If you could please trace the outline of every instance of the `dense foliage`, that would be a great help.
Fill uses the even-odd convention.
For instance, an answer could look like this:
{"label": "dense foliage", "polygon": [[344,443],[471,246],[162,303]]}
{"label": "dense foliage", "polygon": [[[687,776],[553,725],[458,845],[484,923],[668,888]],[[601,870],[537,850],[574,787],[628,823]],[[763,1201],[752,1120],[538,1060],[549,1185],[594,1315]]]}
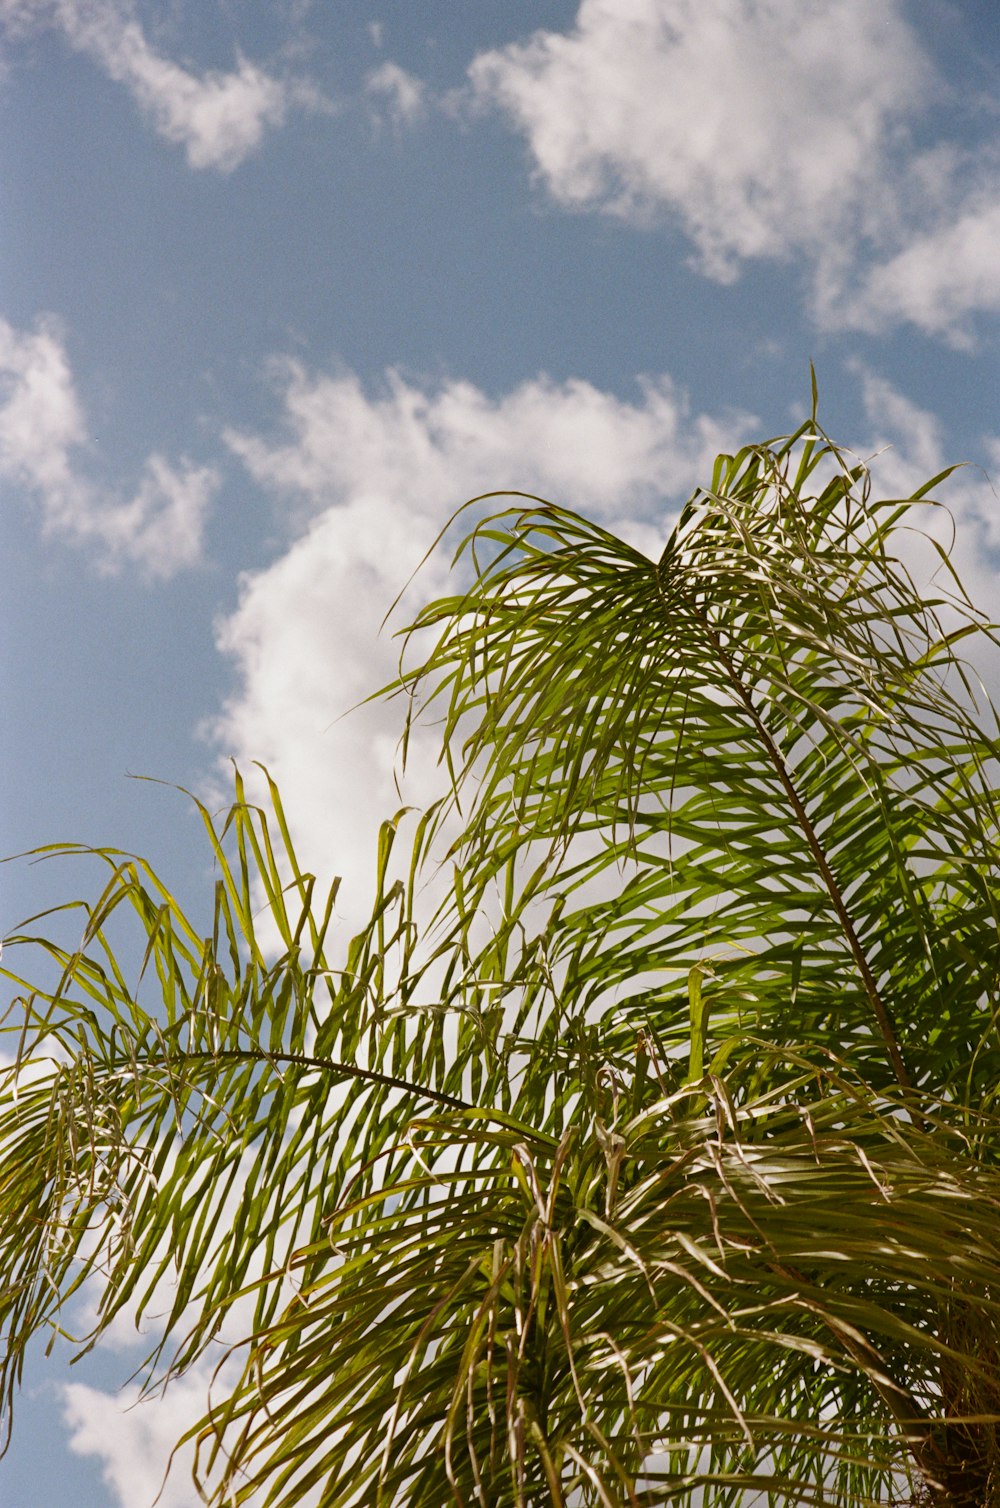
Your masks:
{"label": "dense foliage", "polygon": [[[96,1337],[121,1312],[160,1315],[149,1385],[240,1339],[196,1437],[205,1499],[217,1504],[455,1505],[1000,1503],[1000,977],[997,719],[958,647],[984,658],[993,640],[941,557],[937,583],[919,592],[900,557],[939,476],[910,501],[874,501],[866,469],[828,442],[813,417],[796,435],[726,455],[681,512],[657,561],[576,514],[529,497],[479,504],[456,567],[456,596],[429,605],[412,629],[398,685],[408,727],[437,720],[450,792],[435,808],[384,825],[373,919],[338,958],[328,941],[336,901],[298,868],[275,788],[269,815],[238,789],[221,828],[203,811],[218,870],[213,929],[204,937],[146,864],[108,849],[108,888],[86,911],[79,949],[46,941],[59,983],[20,987],[8,1026],[18,1050],[0,1101],[0,1312],[4,1397],[12,1401],[28,1340],[58,1324],[71,1293],[97,1292]],[[117,921],[131,909],[143,939],[130,984]],[[253,920],[262,900],[282,946],[265,950]]]}

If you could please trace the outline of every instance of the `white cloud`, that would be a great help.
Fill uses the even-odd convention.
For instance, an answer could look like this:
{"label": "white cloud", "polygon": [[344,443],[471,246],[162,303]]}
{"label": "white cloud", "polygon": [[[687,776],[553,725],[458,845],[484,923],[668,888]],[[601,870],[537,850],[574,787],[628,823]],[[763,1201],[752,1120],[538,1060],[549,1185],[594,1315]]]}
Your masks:
{"label": "white cloud", "polygon": [[860,293],[844,301],[837,312],[843,323],[877,333],[905,318],[930,334],[944,337],[952,345],[968,347],[974,342],[968,318],[971,311],[1000,313],[1000,188],[991,199],[968,206],[957,218],[935,225],[928,233],[915,236],[903,250],[870,270],[863,278]]}
{"label": "white cloud", "polygon": [[[669,508],[692,489],[718,451],[738,443],[751,423],[746,417],[695,415],[669,379],[648,380],[632,404],[578,380],[558,383],[540,377],[497,399],[466,382],[452,381],[429,390],[390,372],[381,393],[368,394],[352,373],[317,376],[291,363],[281,368],[286,434],[278,439],[231,432],[227,441],[257,481],[307,516],[301,534],[274,566],[243,578],[238,608],[218,629],[218,647],[234,661],[239,686],[212,730],[218,747],[245,767],[255,758],[267,764],[282,789],[304,863],[320,875],[345,874],[342,911],[357,922],[368,900],[377,824],[400,804],[391,780],[401,719],[400,704],[375,704],[341,716],[395,673],[399,646],[380,627],[383,616],[454,509],[479,491],[501,487],[523,489],[604,519],[653,552],[663,540]],[[406,784],[406,799],[423,804],[438,787],[433,738],[410,748],[415,771]],[[447,558],[439,552],[421,573],[395,620],[446,589]]]}
{"label": "white cloud", "polygon": [[115,570],[122,561],[135,561],[147,576],[165,578],[197,562],[201,556],[205,518],[219,481],[215,469],[183,463],[178,469],[156,452],[146,460],[136,493],[127,503],[105,504],[92,512],[85,531],[96,537],[104,550],[106,566]]}
{"label": "white cloud", "polygon": [[862,401],[867,419],[872,428],[868,448],[881,495],[902,497],[912,493],[945,467],[941,422],[932,412],[921,408],[888,381],[859,362],[853,362],[849,368],[860,381]]}
{"label": "white cloud", "polygon": [[667,377],[640,380],[640,401],[632,405],[577,378],[559,384],[543,376],[524,383],[502,398],[493,399],[469,382],[451,381],[429,390],[390,370],[382,392],[369,398],[353,373],[313,376],[296,362],[275,363],[274,374],[282,389],[289,440],[283,443],[230,430],[225,438],[258,482],[317,511],[353,499],[374,496],[391,499],[402,514],[418,512],[440,521],[466,498],[488,488],[540,488],[562,504],[592,509],[603,517],[641,518],[663,498],[681,496],[719,446],[750,423],[747,417],[692,415],[685,397]]}
{"label": "white cloud", "polygon": [[[394,676],[399,646],[381,626],[383,616],[449,515],[466,498],[496,486],[534,492],[603,520],[653,554],[662,542],[673,504],[707,476],[716,453],[739,445],[756,425],[744,416],[695,415],[669,379],[646,380],[632,404],[581,381],[535,379],[496,399],[458,380],[429,389],[390,372],[380,393],[366,392],[354,374],[315,375],[289,362],[279,368],[286,432],[277,436],[229,432],[226,440],[257,482],[286,503],[298,535],[273,566],[242,578],[239,606],[218,628],[218,646],[233,662],[238,685],[210,731],[219,749],[245,768],[256,758],[266,763],[282,789],[302,861],[323,879],[345,875],[341,909],[351,923],[359,922],[369,896],[377,822],[400,804],[392,782],[401,712],[397,703],[348,709]],[[939,421],[877,375],[858,367],[868,429],[855,449],[873,457],[874,486],[882,496],[906,496],[947,465]],[[956,559],[976,601],[989,604],[998,585],[989,552],[1000,547],[997,499],[981,473],[969,467],[939,490],[960,525]],[[411,751],[416,770],[403,795],[421,806],[440,788],[432,730]],[[448,587],[447,554],[438,551],[405,595],[396,623]],[[951,542],[949,516],[928,510],[923,518],[942,542]]]}
{"label": "white cloud", "polygon": [[153,1508],[154,1500],[157,1508],[196,1508],[201,1500],[191,1480],[192,1447],[178,1451],[164,1484],[164,1475],[174,1447],[183,1434],[204,1415],[210,1390],[220,1391],[213,1383],[214,1359],[171,1381],[162,1396],[140,1401],[138,1388],[132,1384],[114,1395],[77,1382],[60,1387],[69,1447],[74,1454],[98,1458],[103,1479],[120,1508]]}
{"label": "white cloud", "polygon": [[371,72],[366,79],[365,89],[370,98],[381,101],[391,123],[398,128],[412,126],[426,115],[428,93],[426,84],[393,62],[387,61]]}
{"label": "white cloud", "polygon": [[[540,378],[496,399],[461,381],[428,388],[390,372],[380,392],[369,393],[351,372],[319,376],[288,362],[278,369],[284,422],[278,438],[230,431],[227,442],[258,482],[291,507],[299,534],[274,566],[243,578],[239,608],[219,627],[219,646],[236,665],[240,685],[214,729],[220,742],[243,762],[262,757],[280,780],[304,861],[322,876],[332,864],[355,881],[344,907],[350,920],[359,920],[358,894],[364,900],[376,821],[394,807],[391,779],[398,719],[393,708],[373,707],[337,723],[337,714],[393,672],[394,650],[377,632],[382,614],[451,510],[467,496],[496,483],[533,490],[596,515],[654,549],[673,505],[705,477],[716,451],[738,445],[752,421],[694,414],[668,378],[647,381],[632,404],[580,381],[556,383]],[[98,1459],[114,1503],[133,1508],[152,1501],[175,1439],[202,1414],[210,1378],[204,1366],[171,1384],[162,1403],[134,1406],[134,1389],[115,1397],[77,1384],[62,1391],[72,1450]],[[946,464],[940,422],[880,376],[858,366],[868,431],[858,453],[882,452],[872,464],[880,495],[906,495]],[[983,546],[1000,544],[988,487],[969,471],[942,490],[961,522],[960,560],[976,596],[987,602],[997,585]],[[178,1458],[161,1501],[162,1508],[195,1508],[187,1455]],[[421,576],[411,603],[444,590],[447,561],[438,555]],[[430,741],[421,750],[415,795],[422,799],[432,786]]]}
{"label": "white cloud", "polygon": [[125,83],[137,104],[148,115],[158,133],[168,141],[184,146],[190,166],[231,171],[258,148],[266,128],[283,124],[288,102],[288,87],[242,57],[235,73],[210,72],[198,77],[157,54],[150,47],[137,24],[129,23],[105,46],[88,46],[114,80]]}
{"label": "white cloud", "polygon": [[0,479],[26,491],[38,503],[45,532],[91,548],[101,568],[112,571],[132,562],[147,576],[165,578],[196,562],[201,553],[205,517],[219,482],[214,470],[184,462],[177,467],[156,453],[148,458],[133,497],[123,500],[93,484],[81,472],[79,458],[87,443],[87,428],[66,351],[57,325],[51,320],[40,320],[32,331],[22,333],[0,318]]}
{"label": "white cloud", "polygon": [[229,172],[259,148],[267,129],[281,126],[291,105],[324,108],[319,92],[300,81],[276,78],[240,55],[235,70],[194,72],[164,57],[152,46],[135,13],[134,0],[0,0],[0,19],[15,36],[32,24],[54,25],[62,31],[72,47],[90,56],[112,79],[124,85],[160,136],[185,149],[190,166]]}
{"label": "white cloud", "polygon": [[957,346],[971,343],[970,314],[1000,312],[1000,264],[994,252],[1000,228],[1000,177],[992,114],[986,105],[979,139],[970,113],[962,141],[940,137],[918,147],[915,128],[935,130],[932,111],[951,98],[901,0],[716,0],[581,0],[574,25],[564,32],[540,30],[526,40],[482,53],[470,65],[467,86],[442,100],[445,108],[497,109],[526,138],[536,175],[556,201],[569,208],[596,210],[644,226],[666,219],[680,225],[692,242],[700,271],[723,282],[735,279],[748,258],[795,260],[806,274],[810,312],[820,328],[881,331],[906,321]]}
{"label": "white cloud", "polygon": [[55,323],[41,319],[32,333],[21,334],[5,321],[0,322],[0,472],[9,479],[28,483],[54,499],[72,486],[69,458],[71,448],[84,442],[86,431],[69,364]]}
{"label": "white cloud", "polygon": [[0,21],[9,36],[18,37],[32,30],[46,12],[51,10],[54,0],[0,0]]}
{"label": "white cloud", "polygon": [[468,73],[476,102],[499,107],[526,136],[539,174],[557,200],[634,219],[665,209],[677,215],[698,248],[702,268],[714,277],[730,278],[743,258],[781,256],[805,247],[816,256],[834,234],[863,227],[882,155],[892,134],[930,85],[930,68],[895,0],[827,0],[804,7],[795,0],[729,0],[708,6],[695,0],[582,0],[574,29],[565,34],[539,30],[530,40],[477,56]]}

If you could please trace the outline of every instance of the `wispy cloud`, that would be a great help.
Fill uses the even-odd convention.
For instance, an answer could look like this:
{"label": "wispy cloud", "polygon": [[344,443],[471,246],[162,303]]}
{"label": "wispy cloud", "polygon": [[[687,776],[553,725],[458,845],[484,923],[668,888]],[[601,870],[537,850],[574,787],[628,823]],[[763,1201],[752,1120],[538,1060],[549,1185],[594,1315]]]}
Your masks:
{"label": "wispy cloud", "polygon": [[429,93],[426,83],[393,62],[387,61],[368,74],[365,83],[365,90],[368,97],[388,118],[395,127],[412,127],[427,114]]}
{"label": "wispy cloud", "polygon": [[196,562],[201,554],[205,517],[219,482],[215,470],[183,461],[176,466],[157,453],[149,456],[132,496],[121,496],[92,482],[85,474],[87,428],[62,337],[54,320],[40,320],[32,330],[19,331],[0,318],[0,477],[31,496],[40,510],[45,531],[73,543],[90,547],[100,568],[111,571],[135,564],[146,576],[165,578]]}
{"label": "wispy cloud", "polygon": [[59,28],[73,48],[87,54],[114,80],[123,85],[161,138],[184,148],[190,166],[230,172],[259,148],[268,130],[282,126],[291,107],[328,108],[318,91],[302,79],[274,76],[239,54],[233,71],[193,71],[163,56],[151,43],[137,16],[133,0],[0,0],[0,18],[12,35],[43,24]]}

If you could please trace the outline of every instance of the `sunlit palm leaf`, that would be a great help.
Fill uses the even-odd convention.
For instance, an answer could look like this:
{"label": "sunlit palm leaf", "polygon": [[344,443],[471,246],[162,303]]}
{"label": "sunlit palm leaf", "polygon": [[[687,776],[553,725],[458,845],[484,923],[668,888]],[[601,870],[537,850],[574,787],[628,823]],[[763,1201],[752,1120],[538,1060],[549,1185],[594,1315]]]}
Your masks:
{"label": "sunlit palm leaf", "polygon": [[[217,1504],[475,1505],[876,1502],[914,1490],[935,1504],[1000,1502],[1000,1166],[998,1162],[998,782],[996,720],[957,658],[963,635],[981,627],[952,580],[921,601],[896,548],[919,503],[873,502],[864,469],[845,460],[810,421],[793,437],[719,459],[711,485],[688,502],[656,563],[579,516],[530,498],[482,520],[466,541],[465,589],[420,616],[416,642],[437,641],[399,681],[413,713],[438,711],[454,795],[417,821],[405,864],[396,821],[383,830],[374,917],[343,958],[329,958],[330,909],[297,866],[274,788],[279,853],[241,787],[223,834],[205,817],[219,870],[213,931],[205,939],[145,865],[107,851],[113,876],[76,953],[49,945],[63,981],[29,994],[20,1053],[0,1114],[0,1300],[9,1399],[26,1344],[84,1279],[103,1284],[98,1323],[169,1298],[153,1366],[184,1368],[220,1337],[242,1339],[243,1376],[192,1435]],[[115,928],[122,907],[138,916],[142,941],[129,985]],[[421,885],[445,847],[444,898],[430,921]],[[261,897],[283,943],[269,955],[257,940],[252,908]]]}
{"label": "sunlit palm leaf", "polygon": [[[383,949],[392,943],[398,904],[390,898],[351,946],[346,966],[332,972],[324,951],[335,894],[313,909],[313,880],[273,854],[265,815],[245,804],[241,784],[229,820],[237,850],[233,865],[207,812],[202,812],[219,869],[212,934],[203,938],[147,864],[112,850],[99,851],[112,876],[97,904],[89,907],[79,950],[43,943],[61,972],[55,989],[28,994],[15,1027],[19,1061],[7,1072],[0,1132],[0,1188],[7,1239],[0,1241],[0,1316],[7,1347],[7,1398],[19,1374],[21,1350],[31,1334],[56,1320],[65,1296],[90,1277],[102,1282],[99,1329],[126,1307],[141,1316],[155,1295],[165,1340],[184,1335],[172,1364],[179,1367],[196,1358],[223,1323],[231,1297],[253,1276],[280,1271],[257,1290],[253,1328],[267,1324],[281,1296],[280,1265],[287,1251],[319,1230],[323,1204],[393,1132],[387,1108],[404,1096],[408,1111],[457,1102],[433,1087],[437,1023],[409,1042],[403,1017],[384,1018]],[[144,941],[133,961],[138,985],[129,986],[107,934],[123,908],[136,914]],[[282,951],[268,962],[255,936],[254,887],[265,889],[268,918],[281,937]],[[383,830],[383,858],[388,858],[394,827]],[[416,1073],[413,1083],[393,1071],[402,1064]],[[279,826],[285,824],[272,788]]]}
{"label": "sunlit palm leaf", "polygon": [[[870,502],[860,469],[829,479],[817,499],[806,492],[811,472],[840,461],[834,450],[811,444],[809,427],[781,446],[720,459],[713,488],[690,501],[657,564],[593,525],[546,504],[517,509],[479,525],[469,544],[493,552],[466,596],[428,608],[419,625],[446,625],[438,647],[408,680],[426,702],[447,704],[445,732],[469,808],[457,850],[462,886],[446,948],[516,855],[545,854],[548,864],[505,912],[510,929],[523,901],[557,900],[558,922],[545,922],[548,958],[561,960],[577,1011],[642,982],[636,1014],[674,1040],[688,1031],[675,991],[693,964],[710,961],[725,1018],[794,1041],[830,1042],[867,1057],[875,1079],[943,1085],[979,1050],[980,1087],[997,1079],[990,1004],[996,1005],[998,824],[995,726],[981,729],[935,605],[977,623],[958,597],[922,604],[890,550],[905,507]],[[469,967],[482,978],[493,945]],[[671,1003],[656,1010],[657,988]]]}

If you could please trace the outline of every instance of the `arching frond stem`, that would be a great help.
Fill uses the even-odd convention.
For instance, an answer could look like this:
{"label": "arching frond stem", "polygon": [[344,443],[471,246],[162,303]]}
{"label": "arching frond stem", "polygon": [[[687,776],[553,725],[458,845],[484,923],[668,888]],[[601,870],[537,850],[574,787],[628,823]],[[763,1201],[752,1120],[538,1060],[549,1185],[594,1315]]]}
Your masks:
{"label": "arching frond stem", "polygon": [[815,861],[824,885],[829,895],[862,981],[863,986],[884,1043],[893,1072],[902,1089],[910,1094],[913,1086],[891,1018],[879,990],[840,887],[812,822],[779,749],[760,713],[734,662],[715,631],[701,616],[734,693],[749,717],[786,794]]}
{"label": "arching frond stem", "polygon": [[[256,1062],[312,1068],[397,1089],[421,1099],[430,1099],[451,1109],[466,1110],[476,1108],[468,1102],[427,1085],[422,1085],[353,1064],[291,1052],[278,1052],[249,1048],[196,1051],[177,1051],[160,1056],[148,1055],[143,1058],[143,1067],[148,1068],[188,1065],[200,1062]],[[134,1070],[134,1058],[122,1058],[122,1067]]]}

